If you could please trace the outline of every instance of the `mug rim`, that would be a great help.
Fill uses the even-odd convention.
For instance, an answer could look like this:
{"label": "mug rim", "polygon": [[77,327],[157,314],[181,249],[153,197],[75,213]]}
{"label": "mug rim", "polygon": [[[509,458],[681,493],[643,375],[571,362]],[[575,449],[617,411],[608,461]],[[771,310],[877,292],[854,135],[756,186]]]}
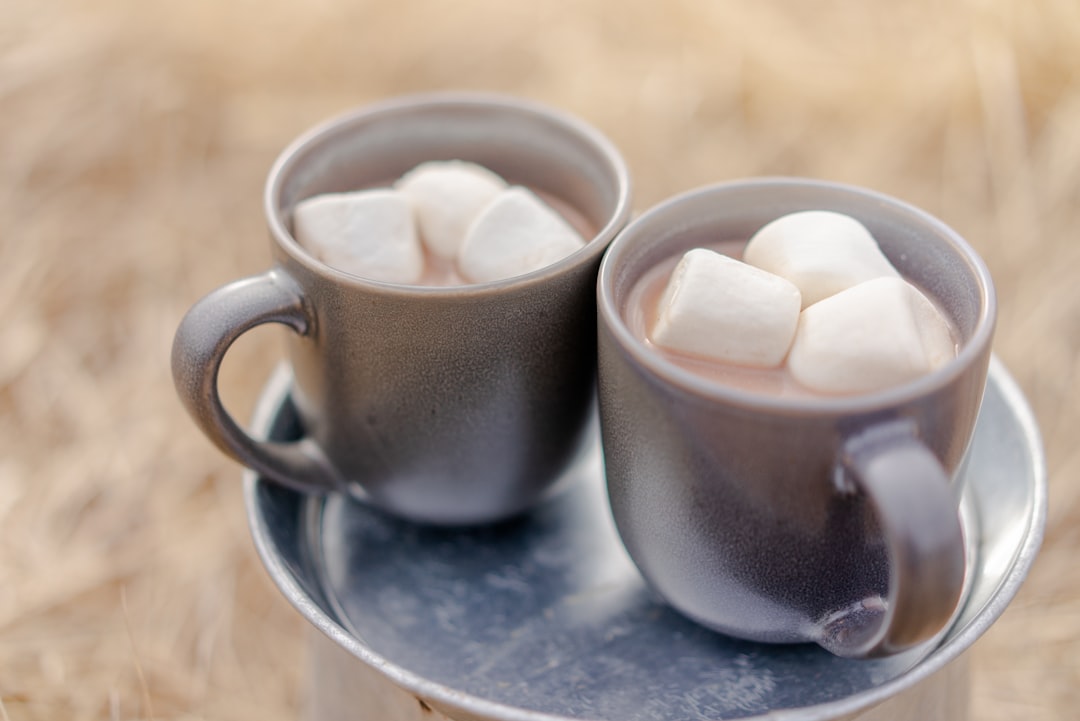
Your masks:
{"label": "mug rim", "polygon": [[[403,95],[353,108],[314,125],[298,136],[278,155],[267,176],[263,197],[264,212],[274,244],[288,255],[290,259],[316,275],[326,277],[342,285],[378,291],[383,294],[418,295],[448,298],[475,296],[542,284],[572,268],[600,257],[631,217],[632,182],[628,165],[615,144],[597,128],[580,118],[545,104],[505,94],[487,92],[438,91]],[[299,244],[285,225],[286,214],[279,201],[285,180],[304,154],[335,135],[382,117],[419,110],[435,111],[455,108],[489,108],[507,113],[531,116],[561,127],[582,140],[596,151],[616,182],[615,204],[605,223],[582,247],[557,261],[531,272],[492,281],[441,286],[401,283],[371,279],[340,270],[317,259]]]}
{"label": "mug rim", "polygon": [[[985,262],[962,236],[935,216],[903,200],[868,188],[834,181],[794,176],[759,176],[725,181],[698,187],[663,200],[632,220],[611,243],[602,260],[597,280],[597,307],[601,323],[614,338],[621,351],[629,355],[637,367],[686,392],[713,401],[759,411],[812,415],[854,415],[902,405],[931,394],[954,382],[978,361],[989,348],[993,335],[997,311],[996,296],[991,276]],[[980,301],[977,319],[969,338],[962,343],[956,356],[937,369],[909,381],[872,392],[847,395],[782,396],[746,390],[705,377],[684,368],[646,347],[630,329],[615,299],[615,279],[622,256],[646,240],[634,237],[638,229],[669,215],[675,216],[679,208],[707,196],[723,196],[735,190],[754,189],[812,188],[857,197],[891,207],[932,230],[938,238],[950,244],[968,263],[977,284]],[[694,228],[694,222],[681,219],[680,226],[685,229]]]}

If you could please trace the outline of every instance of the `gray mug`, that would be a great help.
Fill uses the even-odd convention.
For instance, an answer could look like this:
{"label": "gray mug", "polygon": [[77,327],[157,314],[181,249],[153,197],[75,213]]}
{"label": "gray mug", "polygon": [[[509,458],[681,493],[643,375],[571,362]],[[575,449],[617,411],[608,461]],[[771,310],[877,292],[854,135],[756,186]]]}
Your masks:
{"label": "gray mug", "polygon": [[[733,636],[765,642],[814,642],[843,657],[869,657],[899,652],[928,642],[945,629],[959,602],[965,575],[965,551],[958,511],[957,472],[971,439],[985,384],[996,312],[994,292],[986,267],[964,240],[938,220],[903,202],[868,190],[813,180],[763,178],[705,187],[668,200],[637,218],[617,237],[603,260],[598,283],[600,417],[610,503],[621,538],[644,577],[675,609],[709,627]],[[932,373],[895,388],[851,397],[784,398],[756,393],[693,374],[651,351],[627,325],[628,294],[646,270],[691,248],[723,240],[748,239],[759,228],[783,214],[810,209],[834,210],[855,217],[869,228],[894,266],[933,297],[955,324],[962,339],[957,357]]]}
{"label": "gray mug", "polygon": [[[195,304],[181,322],[174,340],[172,363],[177,392],[202,431],[225,453],[267,477],[305,491],[347,491],[393,513],[422,522],[465,524],[493,521],[521,512],[536,501],[576,456],[595,409],[595,280],[602,253],[630,215],[630,182],[625,163],[611,143],[589,125],[549,108],[513,98],[479,94],[435,94],[408,97],[363,108],[313,129],[288,147],[273,166],[264,193],[274,266],[267,272],[223,286]],[[478,162],[511,181],[555,197],[575,209],[596,231],[583,248],[547,267],[511,279],[453,287],[402,285],[364,279],[326,266],[302,248],[290,233],[290,211],[299,200],[319,194],[387,184],[423,161],[452,159]],[[218,368],[230,344],[249,328],[272,321],[290,327],[287,343],[294,379],[292,397],[303,422],[303,436],[293,443],[272,443],[250,437],[223,408],[217,388]]]}

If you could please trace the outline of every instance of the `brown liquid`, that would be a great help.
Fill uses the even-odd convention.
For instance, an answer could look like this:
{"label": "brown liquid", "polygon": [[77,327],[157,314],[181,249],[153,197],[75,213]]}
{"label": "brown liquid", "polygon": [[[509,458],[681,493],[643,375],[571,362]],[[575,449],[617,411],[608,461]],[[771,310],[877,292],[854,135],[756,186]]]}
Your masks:
{"label": "brown liquid", "polygon": [[[832,395],[810,390],[797,382],[784,364],[774,368],[761,368],[744,366],[691,356],[664,348],[651,340],[650,333],[656,322],[660,297],[675,266],[681,258],[680,254],[669,258],[646,272],[636,283],[628,296],[624,310],[625,319],[630,330],[647,348],[684,369],[704,378],[751,392],[782,397],[824,397]],[[733,258],[740,259],[746,241],[732,240],[703,246]],[[954,340],[959,336],[947,314],[942,312],[942,317],[949,320],[951,334]],[[932,297],[924,292],[927,297],[942,311]]]}

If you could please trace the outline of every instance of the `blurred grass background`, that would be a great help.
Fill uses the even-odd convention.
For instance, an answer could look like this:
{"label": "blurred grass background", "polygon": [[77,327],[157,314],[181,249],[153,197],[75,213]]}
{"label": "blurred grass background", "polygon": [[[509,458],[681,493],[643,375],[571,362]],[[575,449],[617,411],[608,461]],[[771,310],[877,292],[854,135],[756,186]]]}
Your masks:
{"label": "blurred grass background", "polygon": [[[865,185],[916,203],[958,229],[985,256],[997,283],[1002,305],[996,348],[1036,408],[1049,454],[1051,509],[1044,549],[1022,593],[974,651],[974,716],[980,720],[1075,718],[1080,699],[1080,453],[1077,446],[1080,353],[1080,6],[1075,0],[930,0],[796,3],[774,0],[314,1],[3,0],[0,28],[0,721],[71,719],[293,719],[303,699],[303,622],[269,583],[249,542],[236,467],[202,439],[175,399],[168,369],[170,340],[181,315],[196,298],[228,280],[266,269],[268,256],[260,205],[263,179],[274,157],[295,135],[331,114],[387,96],[429,89],[482,89],[509,92],[560,106],[598,126],[622,148],[635,176],[637,209],[701,183],[763,173],[809,175]],[[274,332],[245,336],[227,360],[222,383],[234,412],[244,417],[279,353]]]}

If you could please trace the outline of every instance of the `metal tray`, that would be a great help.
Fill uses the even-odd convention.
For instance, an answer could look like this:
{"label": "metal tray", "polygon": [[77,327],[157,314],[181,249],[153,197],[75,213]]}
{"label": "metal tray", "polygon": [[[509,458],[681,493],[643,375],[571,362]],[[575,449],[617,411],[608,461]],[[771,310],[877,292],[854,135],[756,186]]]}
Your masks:
{"label": "metal tray", "polygon": [[[704,629],[674,613],[646,587],[619,543],[606,503],[598,443],[579,461],[546,502],[519,519],[483,528],[450,530],[420,526],[396,519],[342,496],[308,497],[248,474],[245,478],[249,520],[259,554],[280,591],[318,629],[348,653],[400,687],[452,716],[538,721],[560,719],[677,720],[768,716],[769,720],[841,717],[875,705],[929,678],[973,644],[1003,611],[1025,578],[1040,543],[1045,522],[1046,475],[1038,431],[1023,396],[996,358],[967,463],[963,505],[972,563],[966,603],[938,645],[875,661],[841,660],[812,645],[772,646],[734,640]],[[266,388],[255,418],[255,431],[280,440],[295,437],[299,430],[288,396],[290,374],[280,369]]]}

